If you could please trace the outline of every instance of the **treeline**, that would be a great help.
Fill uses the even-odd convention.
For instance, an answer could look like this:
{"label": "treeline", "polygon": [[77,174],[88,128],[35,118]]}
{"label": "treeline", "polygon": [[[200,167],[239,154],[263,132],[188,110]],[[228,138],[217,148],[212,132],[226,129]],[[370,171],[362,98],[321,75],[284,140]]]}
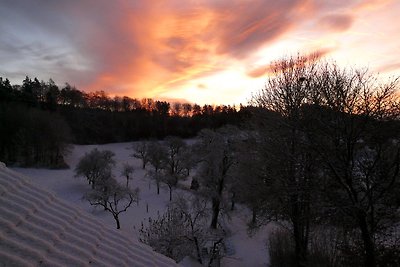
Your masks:
{"label": "treeline", "polygon": [[241,107],[239,112],[235,106],[216,106],[185,103],[170,103],[166,101],[159,101],[148,98],[140,99],[126,97],[110,97],[103,91],[99,91],[87,93],[79,90],[67,83],[61,88],[51,79],[47,82],[41,81],[27,77],[23,80],[21,85],[12,85],[8,79],[0,78],[0,160],[9,163],[17,163],[25,166],[38,165],[59,167],[63,165],[63,157],[68,143],[85,144],[94,144],[129,141],[152,138],[159,139],[169,135],[179,136],[184,138],[193,137],[203,128],[218,128],[226,124],[239,125],[248,114],[245,107]]}

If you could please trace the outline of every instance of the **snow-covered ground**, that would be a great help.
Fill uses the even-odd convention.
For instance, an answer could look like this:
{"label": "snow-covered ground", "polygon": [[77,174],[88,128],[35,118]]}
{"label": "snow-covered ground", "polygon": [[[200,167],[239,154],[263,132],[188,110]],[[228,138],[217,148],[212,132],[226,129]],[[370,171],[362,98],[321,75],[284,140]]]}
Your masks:
{"label": "snow-covered ground", "polygon": [[145,245],[110,226],[99,221],[96,217],[89,214],[75,205],[69,203],[56,196],[52,192],[34,184],[29,178],[7,168],[0,161],[0,266],[80,266],[84,267],[91,266],[114,266],[161,267],[178,266],[173,260],[154,252],[151,247]]}
{"label": "snow-covered ground", "polygon": [[[148,221],[149,217],[155,218],[164,212],[169,200],[168,188],[163,188],[158,196],[156,193],[156,186],[150,179],[145,176],[146,171],[141,168],[141,161],[130,156],[133,152],[130,148],[133,143],[113,143],[115,144],[95,145],[74,145],[71,149],[71,153],[66,157],[66,161],[70,168],[62,170],[36,169],[28,168],[14,168],[12,169],[31,178],[32,182],[55,193],[60,198],[80,207],[98,218],[110,226],[115,227],[115,222],[110,213],[104,211],[100,208],[93,207],[86,201],[81,199],[85,192],[89,190],[89,186],[83,177],[74,178],[74,169],[79,160],[85,153],[90,151],[94,148],[101,150],[109,150],[115,153],[116,166],[114,172],[115,177],[123,184],[126,180],[120,174],[123,163],[129,163],[135,167],[133,178],[130,182],[131,187],[140,187],[140,200],[137,206],[135,203],[127,212],[120,214],[121,226],[121,231],[130,236],[137,239],[142,222]],[[268,259],[268,255],[265,244],[270,227],[265,227],[258,232],[252,237],[248,237],[246,229],[246,223],[249,219],[250,213],[244,206],[237,205],[237,209],[231,214],[231,220],[226,223],[232,235],[227,240],[234,254],[224,258],[221,266],[267,266]],[[179,194],[179,190],[175,190],[173,194]]]}

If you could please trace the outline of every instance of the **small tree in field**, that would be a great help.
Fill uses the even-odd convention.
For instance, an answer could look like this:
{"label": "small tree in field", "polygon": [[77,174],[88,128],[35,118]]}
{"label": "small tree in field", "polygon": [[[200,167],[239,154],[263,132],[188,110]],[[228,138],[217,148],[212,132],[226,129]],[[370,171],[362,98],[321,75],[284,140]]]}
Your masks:
{"label": "small tree in field", "polygon": [[165,166],[167,156],[167,152],[164,146],[158,142],[154,141],[149,144],[149,162],[153,167],[154,169],[148,172],[148,175],[155,180],[157,188],[157,194],[161,193],[160,192],[160,185],[161,179],[163,174],[162,173]]}
{"label": "small tree in field", "polygon": [[121,173],[121,175],[125,177],[126,179],[126,187],[129,188],[129,180],[133,179],[132,178],[132,176],[131,176],[134,171],[134,167],[131,165],[127,163],[126,162],[123,166]]}
{"label": "small tree in field", "polygon": [[146,164],[149,162],[148,153],[149,152],[148,145],[149,145],[147,141],[140,141],[142,142],[133,145],[132,148],[134,151],[134,152],[131,156],[142,160],[142,168],[144,169],[146,168]]}
{"label": "small tree in field", "polygon": [[172,199],[172,190],[177,184],[179,180],[185,178],[187,174],[184,157],[187,146],[185,142],[179,137],[170,136],[165,138],[166,152],[166,156],[164,162],[165,163],[164,168],[164,172],[161,178],[161,181],[168,186],[170,195],[170,202]]}
{"label": "small tree in field", "polygon": [[114,178],[110,178],[103,183],[92,190],[83,197],[88,200],[91,205],[98,206],[102,206],[106,211],[110,212],[115,220],[117,229],[120,229],[119,213],[126,212],[133,202],[137,203],[139,198],[139,189],[137,188],[133,191],[126,187],[119,185]]}
{"label": "small tree in field", "polygon": [[[88,200],[91,205],[101,206],[112,214],[117,224],[117,229],[120,229],[119,214],[126,211],[130,207],[133,202],[137,202],[139,190],[137,189],[131,191],[128,186],[126,188],[119,185],[112,175],[112,169],[115,164],[113,159],[114,153],[110,151],[101,151],[94,149],[81,158],[75,170],[77,176],[85,176],[91,186],[91,190],[83,197]],[[131,174],[130,168],[125,168],[125,174]]]}
{"label": "small tree in field", "polygon": [[87,153],[80,159],[78,164],[75,169],[75,177],[84,176],[93,189],[96,187],[96,184],[104,180],[106,180],[111,176],[111,172],[115,162],[113,158],[115,154],[109,150],[100,151],[96,148],[91,151]]}

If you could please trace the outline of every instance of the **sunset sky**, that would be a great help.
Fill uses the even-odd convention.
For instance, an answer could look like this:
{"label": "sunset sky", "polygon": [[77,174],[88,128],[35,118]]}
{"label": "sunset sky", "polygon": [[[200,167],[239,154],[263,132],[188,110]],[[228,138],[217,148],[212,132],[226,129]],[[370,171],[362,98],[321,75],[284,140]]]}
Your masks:
{"label": "sunset sky", "polygon": [[392,0],[203,0],[33,0],[0,0],[0,76],[9,78],[11,82],[20,84],[26,75],[45,80],[51,78],[62,86],[66,81],[84,91],[104,90],[111,95],[125,95],[138,98],[149,97],[160,99],[177,99],[204,104],[233,104],[246,103],[252,93],[262,88],[266,79],[265,70],[271,61],[290,55],[317,52],[329,59],[335,60],[342,66],[367,67],[374,72],[380,72],[383,76],[400,75],[400,0]]}

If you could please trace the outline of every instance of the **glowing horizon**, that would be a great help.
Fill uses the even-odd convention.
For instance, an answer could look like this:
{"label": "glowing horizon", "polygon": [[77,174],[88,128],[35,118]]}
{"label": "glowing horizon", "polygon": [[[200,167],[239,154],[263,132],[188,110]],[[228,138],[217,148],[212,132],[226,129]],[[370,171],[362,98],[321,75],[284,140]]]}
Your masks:
{"label": "glowing horizon", "polygon": [[13,83],[20,83],[26,75],[45,80],[51,78],[61,85],[67,82],[86,92],[102,90],[111,95],[128,96],[135,98],[178,99],[200,104],[235,104],[246,103],[252,93],[262,88],[266,79],[266,73],[269,63],[282,57],[299,53],[309,54],[314,52],[336,61],[340,66],[365,67],[385,75],[400,74],[400,57],[397,52],[400,47],[400,2],[393,0],[351,0],[347,1],[289,0],[280,1],[252,0],[237,0],[171,1],[145,0],[131,1],[127,0],[109,1],[50,1],[4,0],[0,9],[0,57],[3,63],[0,67],[0,76],[10,78]]}

